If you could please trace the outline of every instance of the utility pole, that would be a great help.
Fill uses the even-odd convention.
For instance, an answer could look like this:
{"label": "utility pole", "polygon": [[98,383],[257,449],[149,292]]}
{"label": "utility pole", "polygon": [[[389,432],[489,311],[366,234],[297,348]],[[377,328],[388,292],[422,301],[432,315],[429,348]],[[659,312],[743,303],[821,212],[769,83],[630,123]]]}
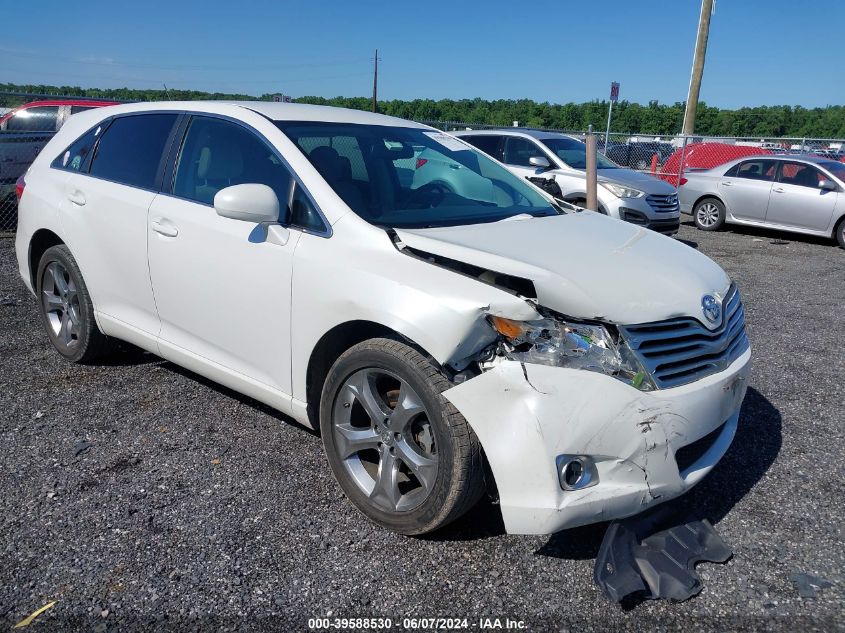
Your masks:
{"label": "utility pole", "polygon": [[379,59],[378,54],[378,49],[375,49],[374,66],[373,86],[372,107],[372,111],[377,113],[377,92],[378,70],[378,63]]}
{"label": "utility pole", "polygon": [[695,119],[703,73],[711,17],[713,10],[714,0],[702,0],[700,17],[699,22],[690,83],[683,123],[682,134],[689,135],[694,134]]}

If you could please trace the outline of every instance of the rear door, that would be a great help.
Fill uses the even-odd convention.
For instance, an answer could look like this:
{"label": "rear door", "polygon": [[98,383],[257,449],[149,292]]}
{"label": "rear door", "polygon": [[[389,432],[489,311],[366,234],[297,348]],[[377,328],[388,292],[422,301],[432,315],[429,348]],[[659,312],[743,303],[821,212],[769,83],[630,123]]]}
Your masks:
{"label": "rear door", "polygon": [[771,191],[777,169],[777,160],[756,158],[741,162],[729,169],[720,180],[717,186],[721,198],[725,204],[729,214],[736,219],[761,222],[765,219]]}
{"label": "rear door", "polygon": [[[100,318],[99,323],[106,334],[115,334],[143,346],[149,346],[149,338],[158,335],[159,323],[153,297],[147,258],[147,212],[161,182],[164,154],[171,140],[178,113],[144,113],[118,117],[102,130],[91,159],[83,152],[72,148],[58,159],[72,173],[65,184],[62,219],[67,241],[82,270]],[[140,331],[140,339],[133,338],[132,331]]]}
{"label": "rear door", "polygon": [[766,222],[778,225],[817,231],[826,231],[829,227],[839,192],[819,188],[819,184],[822,180],[829,179],[824,173],[811,164],[795,161],[781,161],[777,176],[777,180],[774,184],[766,218]]}

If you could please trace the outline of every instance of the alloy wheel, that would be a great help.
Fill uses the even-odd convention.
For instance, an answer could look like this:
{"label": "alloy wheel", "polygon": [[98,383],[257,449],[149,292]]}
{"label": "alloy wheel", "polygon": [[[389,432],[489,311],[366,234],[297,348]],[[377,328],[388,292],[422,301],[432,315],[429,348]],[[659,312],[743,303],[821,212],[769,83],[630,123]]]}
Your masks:
{"label": "alloy wheel", "polygon": [[412,510],[422,504],[433,490],[438,470],[438,458],[432,426],[422,400],[409,384],[391,372],[378,368],[365,368],[357,371],[348,377],[341,387],[334,405],[332,419],[332,431],[337,453],[348,474],[373,505],[387,512],[403,512]]}
{"label": "alloy wheel", "polygon": [[59,261],[53,261],[45,268],[42,283],[42,293],[41,297],[42,307],[48,324],[57,342],[69,349],[77,345],[81,335],[81,321],[79,299],[76,283],[65,267]]}
{"label": "alloy wheel", "polygon": [[715,225],[718,221],[720,212],[718,208],[713,202],[706,202],[699,207],[697,213],[696,218],[698,222],[702,227],[709,228]]}

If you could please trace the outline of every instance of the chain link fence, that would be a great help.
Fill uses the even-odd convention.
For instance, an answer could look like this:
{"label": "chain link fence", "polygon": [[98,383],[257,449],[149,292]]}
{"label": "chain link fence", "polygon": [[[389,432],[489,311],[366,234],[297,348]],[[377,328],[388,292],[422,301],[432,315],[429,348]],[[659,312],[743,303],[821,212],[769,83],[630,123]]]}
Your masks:
{"label": "chain link fence", "polygon": [[[598,149],[608,158],[620,166],[652,175],[678,187],[685,171],[698,168],[711,168],[745,156],[765,154],[790,155],[814,155],[845,162],[845,139],[707,137],[699,136],[605,133],[595,132]],[[17,224],[17,200],[14,185],[55,132],[73,111],[69,109],[64,115],[61,110],[51,129],[45,129],[42,122],[25,129],[2,123],[4,117],[0,112],[0,233],[14,232]],[[420,121],[444,131],[504,129],[499,126],[450,121]],[[534,128],[544,131],[564,133],[580,140],[585,140],[586,132],[582,130],[565,130],[546,128]],[[32,95],[32,101],[37,101],[40,95]]]}

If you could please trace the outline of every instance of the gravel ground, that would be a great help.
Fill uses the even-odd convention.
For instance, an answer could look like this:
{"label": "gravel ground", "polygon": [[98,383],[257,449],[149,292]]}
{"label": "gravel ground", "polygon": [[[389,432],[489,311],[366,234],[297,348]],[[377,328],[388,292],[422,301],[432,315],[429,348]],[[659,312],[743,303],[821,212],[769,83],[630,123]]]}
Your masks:
{"label": "gravel ground", "polygon": [[[495,506],[483,502],[471,515],[432,538],[411,539],[380,530],[363,519],[342,496],[328,469],[318,437],[265,407],[149,355],[128,351],[106,365],[84,367],[67,364],[52,350],[37,321],[35,303],[18,278],[12,240],[0,238],[0,627],[10,626],[52,600],[56,605],[36,618],[35,629],[127,630],[132,629],[308,629],[308,617],[390,616],[401,630],[403,617],[464,616],[472,628],[483,616],[522,620],[530,630],[765,629],[845,630],[845,586],[843,428],[845,253],[828,242],[766,232],[739,230],[709,234],[684,224],[680,237],[718,261],[740,285],[747,310],[755,369],[733,447],[711,475],[677,504],[712,520],[736,554],[726,565],[701,563],[702,594],[680,605],[657,600],[621,607],[609,602],[593,583],[591,567],[606,526],[591,526],[544,537],[505,536]],[[807,588],[811,597],[800,597],[794,574],[811,574],[821,589]]]}

